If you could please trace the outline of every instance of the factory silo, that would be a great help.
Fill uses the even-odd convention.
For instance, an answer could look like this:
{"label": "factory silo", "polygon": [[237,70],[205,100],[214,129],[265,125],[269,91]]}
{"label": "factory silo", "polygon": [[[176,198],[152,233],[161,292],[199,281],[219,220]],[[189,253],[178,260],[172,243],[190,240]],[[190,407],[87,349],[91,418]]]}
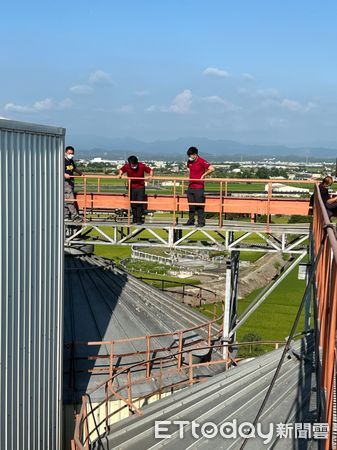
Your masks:
{"label": "factory silo", "polygon": [[7,450],[22,449],[59,449],[61,445],[62,373],[63,267],[63,154],[65,129],[45,126],[0,119],[0,175],[1,205],[0,228],[1,233],[0,248],[0,350],[0,447]]}

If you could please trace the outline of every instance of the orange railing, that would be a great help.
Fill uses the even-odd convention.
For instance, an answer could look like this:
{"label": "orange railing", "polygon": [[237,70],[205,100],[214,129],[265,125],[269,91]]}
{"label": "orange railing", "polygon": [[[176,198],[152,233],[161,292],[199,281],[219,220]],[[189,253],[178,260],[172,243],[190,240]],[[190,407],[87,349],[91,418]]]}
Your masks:
{"label": "orange railing", "polygon": [[337,363],[336,354],[337,284],[337,239],[335,226],[331,224],[325,207],[318,189],[316,190],[314,209],[313,234],[314,238],[314,254],[316,258],[319,253],[320,258],[317,264],[315,280],[316,352],[317,376],[318,390],[320,385],[318,408],[319,406],[319,422],[328,424],[329,428],[329,436],[325,443],[325,449],[336,449],[336,443],[333,426],[336,422],[336,367]]}
{"label": "orange railing", "polygon": [[[113,375],[95,388],[92,392],[83,396],[80,410],[76,417],[74,436],[72,443],[72,450],[88,450],[93,441],[102,439],[109,431],[113,416],[119,414],[126,409],[130,415],[142,415],[142,410],[137,404],[158,394],[159,400],[166,391],[173,393],[177,389],[203,381],[210,378],[201,376],[195,373],[195,368],[219,365],[227,368],[229,362],[239,362],[240,358],[226,360],[221,358],[205,362],[193,362],[193,352],[196,348],[191,348],[162,357],[158,357],[126,367],[120,372]],[[131,390],[137,385],[150,382],[148,377],[139,375],[140,369],[148,364],[161,367],[156,373],[151,373],[151,380],[159,387],[144,395],[134,397]],[[248,342],[235,343],[236,347],[249,344],[258,345],[271,345],[276,348],[285,343],[278,341]],[[104,400],[94,405],[92,399],[92,393],[104,389]],[[223,346],[229,346],[234,345],[226,343],[200,347],[199,350],[222,350]],[[116,399],[121,400],[121,406],[113,411],[109,407],[109,402]],[[184,364],[179,367],[165,367],[169,361],[181,361],[184,357]],[[172,377],[178,373],[182,374],[186,373],[180,381],[172,382]],[[119,379],[124,376],[124,380]]]}
{"label": "orange railing", "polygon": [[[309,214],[309,194],[301,193],[307,198],[296,198],[293,193],[285,193],[273,192],[273,183],[281,183],[296,186],[302,185],[315,187],[317,180],[288,180],[208,178],[204,180],[206,194],[205,203],[197,205],[204,205],[206,212],[215,213],[218,218],[218,224],[222,225],[223,215],[228,213],[241,214],[249,214],[252,218],[257,215],[266,215],[266,220],[269,224],[269,217],[274,214],[290,215],[294,214],[305,215]],[[189,210],[189,206],[186,193],[190,179],[182,177],[151,177],[152,185],[147,187],[147,197],[145,202],[130,200],[131,178],[112,182],[117,176],[99,175],[86,175],[81,177],[75,177],[77,188],[81,182],[80,188],[77,193],[77,203],[83,214],[84,223],[93,217],[93,212],[123,209],[127,212],[127,223],[131,224],[131,206],[139,203],[146,204],[146,209],[152,211],[168,211],[172,213],[172,220],[175,225],[180,214]],[[251,188],[252,184],[265,186],[254,193]],[[247,187],[238,192],[233,186],[241,184]],[[164,188],[160,185],[165,182],[171,182],[170,186]],[[103,189],[104,185],[108,189]]]}
{"label": "orange railing", "polygon": [[[197,350],[206,343],[210,346],[222,337],[222,324],[223,314],[219,317],[187,329],[178,330],[176,331],[143,336],[106,341],[74,342],[65,344],[66,348],[70,349],[71,358],[73,359],[72,368],[76,372],[75,364],[77,347],[87,348],[94,347],[105,347],[107,354],[83,356],[83,351],[81,351],[81,360],[86,359],[91,362],[96,360],[100,360],[100,367],[94,367],[89,370],[82,369],[81,371],[89,371],[92,373],[106,373],[110,378],[114,373],[122,371],[131,364],[142,358],[145,365],[145,375],[148,379],[152,375],[151,371],[154,367],[149,363],[153,356],[157,354],[157,360],[161,357],[166,357],[170,353],[178,352],[179,356],[176,361],[178,371],[182,366],[182,361],[181,356],[184,351],[193,350]],[[125,352],[119,350],[127,345],[137,347],[137,350]],[[134,356],[134,362],[129,360]],[[76,374],[71,373],[71,378]],[[106,360],[107,364],[102,363]]]}

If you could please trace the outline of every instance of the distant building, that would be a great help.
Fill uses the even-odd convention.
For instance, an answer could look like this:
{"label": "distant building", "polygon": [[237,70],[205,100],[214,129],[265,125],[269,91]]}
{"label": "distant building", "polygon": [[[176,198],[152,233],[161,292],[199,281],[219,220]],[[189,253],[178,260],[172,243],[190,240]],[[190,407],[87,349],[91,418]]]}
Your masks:
{"label": "distant building", "polygon": [[[280,183],[272,183],[272,192],[275,193],[309,193],[310,191],[309,189],[305,188],[301,188],[297,186],[291,186]],[[268,191],[268,184],[266,184],[265,187],[265,191]]]}
{"label": "distant building", "polygon": [[[174,186],[174,182],[172,181],[165,181],[160,184],[164,187],[169,187]],[[180,182],[176,182],[175,184],[176,186],[180,186]]]}

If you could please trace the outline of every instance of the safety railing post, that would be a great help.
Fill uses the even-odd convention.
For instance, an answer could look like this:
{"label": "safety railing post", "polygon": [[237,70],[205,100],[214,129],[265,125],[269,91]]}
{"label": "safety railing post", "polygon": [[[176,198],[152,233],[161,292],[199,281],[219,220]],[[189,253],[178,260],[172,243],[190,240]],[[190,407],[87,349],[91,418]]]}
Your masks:
{"label": "safety railing post", "polygon": [[222,227],[223,219],[222,215],[223,209],[223,183],[224,182],[220,181],[220,186],[219,203],[219,227]]}
{"label": "safety railing post", "polygon": [[193,358],[192,351],[189,351],[188,356],[188,360],[189,368],[188,366],[189,376],[189,384],[192,385],[193,383]]}
{"label": "safety railing post", "polygon": [[183,332],[181,331],[179,331],[178,336],[179,334],[178,345],[178,354],[177,365],[178,369],[181,369],[182,363],[182,359],[183,341]]}
{"label": "safety railing post", "polygon": [[212,332],[212,325],[210,322],[208,325],[208,346],[212,345],[211,344]]}
{"label": "safety railing post", "polygon": [[149,335],[147,336],[146,337],[146,378],[149,378],[150,376],[151,364],[150,360],[151,346],[151,336]]}
{"label": "safety railing post", "polygon": [[84,175],[84,205],[83,209],[84,219],[83,218],[85,224],[86,222],[86,217],[87,201],[87,179]]}
{"label": "safety railing post", "polygon": [[174,179],[173,192],[173,226],[177,225],[176,224],[176,215],[177,205],[176,188],[176,179]]}
{"label": "safety railing post", "polygon": [[268,188],[267,205],[267,229],[269,229],[270,219],[271,204],[272,190],[272,182],[268,182]]}
{"label": "safety railing post", "polygon": [[[82,401],[84,405],[84,416],[85,414],[84,423],[84,429],[83,442],[85,442],[84,448],[87,450],[89,450],[89,433],[88,414],[88,408],[87,397],[83,396],[82,397]],[[99,435],[99,430],[96,430],[98,437]]]}
{"label": "safety railing post", "polygon": [[[130,406],[132,403],[132,375],[131,370],[128,370],[127,376],[128,394],[128,400]],[[129,408],[129,415],[133,414],[132,413],[132,411],[130,407]]]}
{"label": "safety railing post", "polygon": [[109,364],[109,375],[111,381],[113,374],[113,369],[114,351],[114,341],[111,341],[110,343],[110,347]]}

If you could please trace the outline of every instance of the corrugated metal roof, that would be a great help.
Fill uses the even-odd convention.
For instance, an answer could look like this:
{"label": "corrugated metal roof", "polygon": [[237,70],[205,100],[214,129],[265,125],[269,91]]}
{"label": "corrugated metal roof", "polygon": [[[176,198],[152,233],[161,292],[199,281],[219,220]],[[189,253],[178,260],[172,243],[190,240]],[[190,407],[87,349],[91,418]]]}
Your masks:
{"label": "corrugated metal roof", "polygon": [[[179,435],[179,426],[172,421],[186,420],[190,423],[194,421],[201,426],[208,422],[214,423],[219,428],[226,422],[232,423],[235,419],[239,425],[245,422],[253,422],[268,388],[283,350],[279,349],[216,376],[209,380],[184,389],[143,408],[143,416],[131,416],[111,426],[109,435],[96,442],[92,448],[140,450],[145,450],[168,446],[169,450],[194,448],[211,449],[240,449],[243,438],[231,439],[225,438],[219,433],[211,439],[202,436],[198,428],[199,437],[192,436],[191,425],[185,425],[183,439]],[[246,449],[276,448],[308,448],[310,439],[294,439],[294,431],[292,439],[277,439],[276,424],[283,423],[293,424],[312,423],[315,416],[313,362],[313,338],[294,343],[293,347],[298,351],[297,356],[292,356],[285,360],[273,390],[259,422],[266,428],[271,422],[275,426],[271,442],[266,446],[260,438],[248,439]],[[163,425],[169,428],[165,433],[170,434],[170,438],[155,439],[155,421],[171,421],[173,425]],[[316,442],[311,442],[311,448],[317,448]]]}
{"label": "corrugated metal roof", "polygon": [[[78,370],[91,369],[100,365],[99,360],[95,363],[79,359],[88,355],[88,348],[81,346],[69,346],[72,342],[89,341],[108,341],[131,338],[186,329],[205,323],[207,319],[190,308],[164,293],[139,281],[125,272],[112,266],[107,260],[94,256],[85,255],[81,256],[65,256],[65,316],[64,339],[66,346],[64,368],[65,366],[65,401],[79,400],[83,393],[91,390],[105,379],[108,375],[90,375]],[[147,349],[145,340],[120,344],[118,350],[122,353],[134,353]],[[173,345],[174,339],[170,337],[153,338],[153,343],[160,347]],[[134,355],[123,359],[124,365],[144,361],[144,355]],[[107,354],[109,350],[106,346],[90,346],[91,354]],[[193,331],[187,336],[190,341],[202,337],[206,340],[206,334],[201,331]],[[206,376],[212,375],[221,369],[217,368],[203,368],[199,371]],[[75,377],[71,365],[73,356],[75,356],[77,373]],[[149,390],[144,386],[136,386],[138,390]]]}

